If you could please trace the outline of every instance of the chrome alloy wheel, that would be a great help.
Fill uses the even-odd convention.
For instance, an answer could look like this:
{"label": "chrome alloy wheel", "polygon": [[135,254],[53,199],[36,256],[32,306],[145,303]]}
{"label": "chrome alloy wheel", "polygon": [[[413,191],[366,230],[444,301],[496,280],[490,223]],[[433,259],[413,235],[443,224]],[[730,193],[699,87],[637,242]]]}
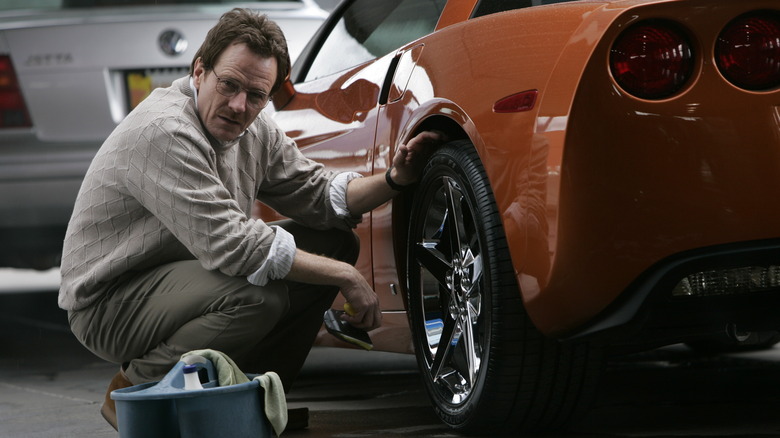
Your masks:
{"label": "chrome alloy wheel", "polygon": [[444,401],[456,405],[463,403],[475,389],[483,361],[483,353],[488,331],[483,310],[483,263],[482,248],[469,199],[456,179],[443,174],[425,189],[425,210],[419,217],[419,226],[413,231],[416,245],[412,256],[419,267],[420,314],[423,315],[425,339],[421,344],[427,346],[424,352],[428,378],[438,392],[438,396]]}
{"label": "chrome alloy wheel", "polygon": [[431,157],[411,201],[406,246],[407,307],[414,348],[422,378],[435,412],[443,422],[462,433],[484,435],[512,434],[553,430],[564,427],[586,408],[597,384],[602,362],[601,350],[583,342],[562,342],[545,336],[536,329],[524,308],[501,218],[485,169],[476,150],[468,140],[456,140],[441,147]]}

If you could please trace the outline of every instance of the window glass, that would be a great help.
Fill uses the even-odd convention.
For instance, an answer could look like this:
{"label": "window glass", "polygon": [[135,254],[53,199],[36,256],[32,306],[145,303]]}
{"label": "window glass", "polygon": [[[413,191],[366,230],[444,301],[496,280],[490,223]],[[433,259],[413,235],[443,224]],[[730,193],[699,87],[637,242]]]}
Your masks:
{"label": "window glass", "polygon": [[575,0],[481,0],[476,7],[472,17],[478,17],[508,10],[525,8],[535,6],[539,6],[557,3],[561,3]]}
{"label": "window glass", "polygon": [[[0,10],[25,9],[61,9],[84,8],[118,6],[137,6],[160,5],[195,4],[229,4],[233,3],[247,5],[253,1],[229,0],[0,0]],[[254,3],[258,3],[279,0],[254,0]],[[300,3],[302,0],[284,0],[284,1]]]}
{"label": "window glass", "polygon": [[306,76],[307,81],[328,75],[360,64],[385,55],[410,42],[432,32],[435,28],[446,0],[391,0],[378,2],[377,0],[357,0],[345,12],[328,36],[311,65]]}

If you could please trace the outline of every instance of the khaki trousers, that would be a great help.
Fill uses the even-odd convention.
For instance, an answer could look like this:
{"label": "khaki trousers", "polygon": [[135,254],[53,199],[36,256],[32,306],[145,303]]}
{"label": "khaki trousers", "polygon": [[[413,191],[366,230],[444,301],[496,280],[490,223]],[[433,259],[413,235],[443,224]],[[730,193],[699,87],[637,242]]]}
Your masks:
{"label": "khaki trousers", "polygon": [[[124,276],[109,286],[98,301],[87,308],[69,314],[71,329],[84,346],[102,359],[123,365],[126,375],[133,384],[160,380],[176,364],[183,353],[199,349],[212,349],[220,351],[231,357],[244,372],[253,373],[276,371],[288,391],[304,362],[322,322],[323,312],[330,307],[338,291],[335,287],[317,286],[278,280],[261,287],[250,284],[245,277],[231,277],[216,271],[206,271],[196,259],[165,264],[130,276]],[[354,264],[358,257],[359,243],[355,233],[337,230],[316,231],[289,221],[275,222],[291,233],[301,249]]]}

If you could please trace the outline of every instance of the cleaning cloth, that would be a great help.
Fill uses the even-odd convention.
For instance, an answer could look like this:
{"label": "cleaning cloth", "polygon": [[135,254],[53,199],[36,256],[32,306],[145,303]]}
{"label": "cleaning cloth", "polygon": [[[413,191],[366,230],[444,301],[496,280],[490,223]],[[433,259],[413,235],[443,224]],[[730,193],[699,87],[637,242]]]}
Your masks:
{"label": "cleaning cloth", "polygon": [[[277,436],[281,435],[287,424],[287,406],[283,386],[279,377],[275,372],[270,371],[254,378],[264,390],[265,415],[271,424]],[[231,358],[225,354],[215,350],[206,349],[191,351],[182,355],[180,360],[190,363],[197,362],[196,356],[211,361],[217,373],[219,386],[226,386],[250,382],[249,378],[242,372]]]}

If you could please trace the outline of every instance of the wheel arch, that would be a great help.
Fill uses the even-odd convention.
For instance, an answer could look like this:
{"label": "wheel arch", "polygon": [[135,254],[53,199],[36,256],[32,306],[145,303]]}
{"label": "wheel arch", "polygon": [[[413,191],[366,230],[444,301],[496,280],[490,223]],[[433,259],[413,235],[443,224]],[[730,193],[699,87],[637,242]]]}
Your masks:
{"label": "wheel arch", "polygon": [[[420,132],[428,130],[434,130],[442,132],[446,135],[448,142],[467,139],[474,145],[480,158],[484,157],[485,151],[484,142],[476,129],[472,120],[461,108],[450,102],[438,102],[426,111],[418,111],[421,115],[409,121],[398,140],[398,144],[403,144]],[[407,239],[399,237],[407,235],[410,218],[409,212],[414,194],[407,192],[399,195],[393,200],[392,213],[392,234],[397,237],[393,240],[395,259],[404,307],[408,308],[406,284],[407,272],[404,258],[407,251]]]}
{"label": "wheel arch", "polygon": [[[442,130],[452,139],[469,139],[485,169],[500,211],[506,237],[510,244],[512,260],[524,304],[534,303],[544,291],[554,260],[549,247],[550,235],[543,235],[546,230],[555,231],[558,204],[549,205],[547,198],[533,198],[541,186],[549,182],[540,180],[547,174],[548,154],[561,154],[567,125],[559,122],[567,120],[581,75],[600,34],[623,8],[613,11],[598,3],[573,3],[559,9],[567,13],[556,18],[555,38],[542,41],[549,52],[558,54],[528,61],[527,51],[524,46],[501,57],[489,56],[493,51],[468,50],[495,39],[495,32],[485,32],[485,21],[490,21],[490,29],[514,27],[521,16],[527,20],[551,19],[554,8],[528,8],[471,20],[448,27],[426,38],[426,47],[414,72],[425,77],[413,76],[408,89],[414,91],[417,82],[435,86],[434,94],[417,93],[430,100],[422,99],[399,131],[396,144],[402,144],[419,132],[428,129]],[[465,93],[462,75],[447,76],[440,65],[453,66],[441,59],[454,50],[461,50],[474,56],[471,61],[494,74],[472,77],[467,87],[480,93]],[[510,95],[529,90],[539,91],[536,106],[529,111],[500,114],[490,110],[495,102]],[[408,210],[412,194],[404,193],[393,201],[392,232],[397,237],[406,235],[409,221]],[[406,274],[403,261],[406,243],[404,239],[394,238],[394,251],[399,280],[404,291]],[[528,310],[532,320],[547,334],[551,332],[545,309],[531,306]],[[536,42],[540,37],[531,28],[521,28],[517,33]],[[527,66],[519,71],[500,67],[506,64]],[[532,284],[524,288],[522,278],[532,278]],[[518,42],[519,36],[506,35],[507,41]],[[433,85],[427,80],[428,76],[437,78]],[[544,189],[557,191],[557,185]],[[466,70],[469,65],[458,65]],[[522,276],[530,269],[531,275]]]}

